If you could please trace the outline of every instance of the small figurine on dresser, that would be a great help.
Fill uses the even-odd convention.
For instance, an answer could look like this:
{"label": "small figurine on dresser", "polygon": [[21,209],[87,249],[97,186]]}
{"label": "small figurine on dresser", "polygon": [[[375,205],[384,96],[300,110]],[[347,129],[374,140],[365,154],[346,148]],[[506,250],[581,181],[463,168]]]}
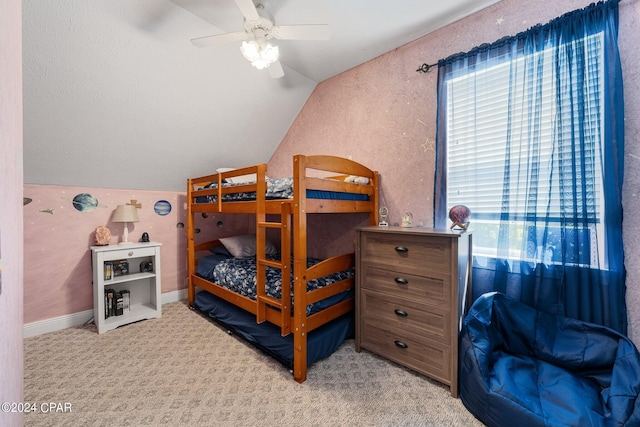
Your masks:
{"label": "small figurine on dresser", "polygon": [[388,220],[387,222],[388,216],[388,208],[384,207],[380,207],[379,210],[379,221],[378,226],[383,227],[385,227],[389,225]]}
{"label": "small figurine on dresser", "polygon": [[402,218],[401,227],[408,228],[414,227],[413,226],[413,215],[410,211],[405,211]]}

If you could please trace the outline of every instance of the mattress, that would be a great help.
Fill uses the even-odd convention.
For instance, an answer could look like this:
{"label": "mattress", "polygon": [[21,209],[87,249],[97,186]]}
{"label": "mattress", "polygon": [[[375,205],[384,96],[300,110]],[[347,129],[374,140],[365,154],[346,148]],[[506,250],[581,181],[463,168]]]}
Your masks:
{"label": "mattress", "polygon": [[[293,178],[271,178],[266,180],[267,188],[265,196],[267,200],[284,199],[293,199]],[[318,190],[306,190],[306,198],[317,199],[345,200],[368,201],[368,196],[364,194]],[[255,200],[256,196],[256,192],[240,192],[223,195],[223,202],[232,201],[246,201]],[[201,196],[196,198],[196,203],[213,203],[217,202],[217,196],[212,195],[210,196]],[[242,185],[246,185],[246,183],[223,183],[224,188]],[[203,188],[210,189],[214,189],[218,187],[217,183],[212,183]]]}
{"label": "mattress", "polygon": [[[281,337],[281,329],[277,326],[268,322],[257,323],[254,315],[228,302],[205,291],[201,291],[195,296],[194,307],[199,311],[250,343],[273,357],[289,369],[293,369],[293,334]],[[307,334],[307,367],[318,360],[328,357],[339,348],[345,340],[353,338],[355,325],[353,311],[340,317],[312,331]]]}

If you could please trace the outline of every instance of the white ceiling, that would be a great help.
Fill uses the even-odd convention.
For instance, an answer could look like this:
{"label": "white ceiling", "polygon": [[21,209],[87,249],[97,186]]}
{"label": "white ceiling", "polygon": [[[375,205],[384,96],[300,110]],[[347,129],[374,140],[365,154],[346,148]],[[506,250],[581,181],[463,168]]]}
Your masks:
{"label": "white ceiling", "polygon": [[277,41],[285,77],[271,80],[267,70],[257,71],[240,55],[239,43],[205,48],[194,48],[189,39],[226,32],[242,31],[243,18],[234,0],[23,0],[24,133],[25,137],[24,164],[25,183],[184,191],[186,177],[210,173],[215,167],[236,167],[268,161],[317,83],[354,67],[494,3],[500,0],[396,0],[384,2],[361,0],[264,0],[264,8],[274,16],[276,25],[329,24],[332,37],[327,41]]}
{"label": "white ceiling", "polygon": [[[498,1],[494,0],[450,0],[446,1],[432,0],[404,0],[382,1],[360,0],[257,0],[273,16],[276,25],[317,24],[328,24],[331,31],[331,38],[327,41],[295,41],[273,40],[280,47],[282,63],[316,82],[320,82],[394,49]],[[227,32],[241,31],[243,27],[243,18],[234,0],[173,0],[174,3],[190,11],[212,24],[211,30],[198,35],[203,36]]]}

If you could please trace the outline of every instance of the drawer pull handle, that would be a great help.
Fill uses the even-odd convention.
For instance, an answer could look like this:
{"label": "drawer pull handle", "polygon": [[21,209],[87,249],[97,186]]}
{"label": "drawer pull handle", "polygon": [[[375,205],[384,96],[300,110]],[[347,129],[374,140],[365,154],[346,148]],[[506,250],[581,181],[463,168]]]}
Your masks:
{"label": "drawer pull handle", "polygon": [[409,346],[405,343],[400,341],[395,340],[397,341],[394,342],[397,347],[403,349],[407,349],[408,347]]}
{"label": "drawer pull handle", "polygon": [[133,256],[134,252],[133,251],[129,251],[128,256]]}
{"label": "drawer pull handle", "polygon": [[399,309],[395,309],[394,312],[397,316],[403,317],[407,317],[408,315],[409,314],[405,311]]}
{"label": "drawer pull handle", "polygon": [[409,283],[408,280],[401,277],[397,277],[393,280],[398,284],[403,285],[407,285]]}
{"label": "drawer pull handle", "polygon": [[410,250],[409,249],[403,246],[396,246],[395,248],[396,252],[401,253],[406,253]]}

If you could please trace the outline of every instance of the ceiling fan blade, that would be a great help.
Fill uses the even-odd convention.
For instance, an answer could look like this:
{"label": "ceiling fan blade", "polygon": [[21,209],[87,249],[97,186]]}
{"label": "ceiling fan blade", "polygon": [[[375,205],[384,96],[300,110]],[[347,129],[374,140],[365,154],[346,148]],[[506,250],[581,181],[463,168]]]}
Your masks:
{"label": "ceiling fan blade", "polygon": [[251,22],[260,20],[260,17],[254,4],[252,0],[234,0],[243,15],[247,21]]}
{"label": "ceiling fan blade", "polygon": [[191,39],[192,45],[199,47],[205,47],[227,43],[237,41],[246,40],[247,37],[247,33],[243,31],[244,32],[238,32],[226,33],[215,35],[207,36]]}
{"label": "ceiling fan blade", "polygon": [[280,62],[276,61],[270,65],[268,69],[271,77],[274,78],[280,78],[284,76],[284,71]]}
{"label": "ceiling fan blade", "polygon": [[329,26],[325,24],[309,24],[307,25],[296,25],[274,26],[271,33],[275,38],[280,39],[305,40],[328,40],[331,34]]}

